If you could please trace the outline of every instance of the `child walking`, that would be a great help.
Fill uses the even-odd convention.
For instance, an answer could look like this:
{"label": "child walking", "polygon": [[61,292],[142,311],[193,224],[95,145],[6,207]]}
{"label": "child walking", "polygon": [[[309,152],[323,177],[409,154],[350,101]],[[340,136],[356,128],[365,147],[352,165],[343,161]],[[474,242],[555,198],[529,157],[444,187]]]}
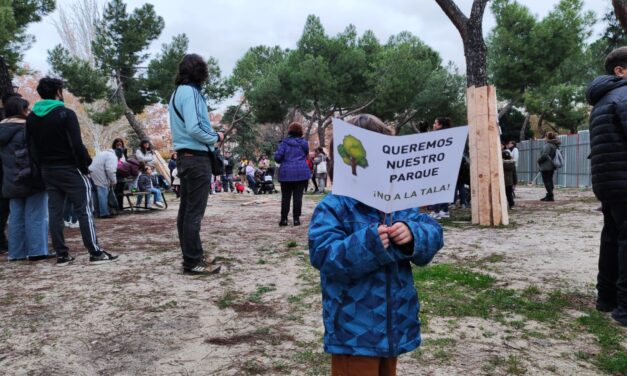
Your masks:
{"label": "child walking", "polygon": [[[411,263],[421,266],[428,264],[443,245],[443,235],[441,226],[427,215],[420,214],[418,208],[395,212],[387,215],[352,198],[329,193],[316,208],[309,227],[309,244],[311,264],[320,271],[322,291],[325,352],[332,354],[331,367],[333,376],[396,376],[396,364],[398,355],[414,350],[421,343],[418,299],[413,279]],[[362,128],[390,135],[390,130],[376,117],[369,115],[361,115],[348,122]],[[333,144],[330,148],[330,158],[333,159]],[[331,168],[329,173],[331,180],[334,174]]]}

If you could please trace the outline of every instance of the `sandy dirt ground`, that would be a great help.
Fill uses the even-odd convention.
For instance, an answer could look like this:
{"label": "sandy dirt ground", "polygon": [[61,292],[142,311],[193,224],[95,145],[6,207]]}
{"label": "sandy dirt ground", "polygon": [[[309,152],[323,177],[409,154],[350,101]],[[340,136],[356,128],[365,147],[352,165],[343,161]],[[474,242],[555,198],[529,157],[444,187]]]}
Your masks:
{"label": "sandy dirt ground", "polygon": [[[66,237],[76,259],[73,265],[58,268],[53,261],[27,262],[0,262],[0,375],[315,375],[328,373],[328,357],[322,353],[322,326],[318,273],[308,265],[306,226],[317,201],[311,194],[304,199],[303,226],[278,228],[279,197],[224,194],[211,196],[203,223],[202,237],[206,250],[224,266],[218,276],[205,277],[182,275],[175,221],[178,204],[171,198],[168,210],[122,215],[97,221],[98,236],[104,248],[121,255],[117,263],[90,266],[77,229],[66,229]],[[499,254],[499,259],[483,272],[494,275],[501,284],[517,290],[533,285],[548,289],[574,289],[593,296],[602,215],[595,209],[599,206],[590,191],[559,190],[556,203],[546,205],[537,200],[542,196],[542,189],[519,187],[517,209],[511,212],[512,225],[504,228],[482,228],[458,221],[445,228],[445,248],[436,256],[435,263],[463,263]],[[399,361],[399,375],[458,375],[491,374],[482,366],[496,355],[519,355],[528,375],[556,374],[561,375],[602,375],[593,365],[572,355],[582,348],[594,345],[594,338],[584,336],[576,340],[520,338],[497,323],[479,319],[455,321],[440,317],[432,319],[422,337],[425,342],[452,335],[460,339],[448,350],[452,359],[446,362],[404,354]],[[486,327],[493,333],[486,337]],[[496,369],[493,374],[506,374]]]}

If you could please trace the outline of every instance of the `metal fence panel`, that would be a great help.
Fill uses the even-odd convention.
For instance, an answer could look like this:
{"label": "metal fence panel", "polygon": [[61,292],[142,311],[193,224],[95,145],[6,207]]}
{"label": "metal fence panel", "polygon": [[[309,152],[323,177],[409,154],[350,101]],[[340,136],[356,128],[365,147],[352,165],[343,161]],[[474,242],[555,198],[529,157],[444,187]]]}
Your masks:
{"label": "metal fence panel", "polygon": [[[556,171],[555,178],[556,185],[564,187],[591,187],[590,163],[588,156],[590,152],[590,137],[588,131],[582,131],[577,134],[558,136],[561,142],[560,149],[565,159],[565,163],[563,167]],[[539,168],[537,161],[540,156],[545,140],[529,140],[518,143],[519,153],[519,157],[517,169],[518,181],[531,182],[539,172]],[[542,184],[542,180],[540,176],[536,181],[537,184]]]}

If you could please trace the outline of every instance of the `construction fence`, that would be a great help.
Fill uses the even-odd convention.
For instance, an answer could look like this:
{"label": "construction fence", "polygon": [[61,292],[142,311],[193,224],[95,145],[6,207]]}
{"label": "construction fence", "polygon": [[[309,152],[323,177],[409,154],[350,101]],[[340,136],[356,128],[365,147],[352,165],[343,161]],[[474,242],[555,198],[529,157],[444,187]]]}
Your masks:
{"label": "construction fence", "polygon": [[[590,151],[590,138],[589,131],[582,131],[577,134],[557,136],[561,142],[560,149],[565,161],[564,166],[556,171],[554,179],[556,186],[582,188],[591,187],[590,161],[588,158]],[[539,170],[537,162],[545,142],[542,138],[541,140],[529,140],[518,143],[519,157],[517,168],[517,174],[519,182],[531,182],[535,180],[535,184],[543,184],[541,176],[538,176]]]}

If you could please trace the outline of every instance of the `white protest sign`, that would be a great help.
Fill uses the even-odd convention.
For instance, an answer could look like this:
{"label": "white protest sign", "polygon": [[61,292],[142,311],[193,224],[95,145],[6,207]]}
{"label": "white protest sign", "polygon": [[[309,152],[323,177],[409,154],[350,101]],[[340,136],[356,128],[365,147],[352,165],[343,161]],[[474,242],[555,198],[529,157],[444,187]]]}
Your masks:
{"label": "white protest sign", "polygon": [[347,196],[386,213],[433,204],[453,202],[456,184],[468,131],[468,126],[458,127],[426,133],[403,136],[390,136],[366,130],[337,119],[333,119],[333,144],[334,149],[333,194]]}

